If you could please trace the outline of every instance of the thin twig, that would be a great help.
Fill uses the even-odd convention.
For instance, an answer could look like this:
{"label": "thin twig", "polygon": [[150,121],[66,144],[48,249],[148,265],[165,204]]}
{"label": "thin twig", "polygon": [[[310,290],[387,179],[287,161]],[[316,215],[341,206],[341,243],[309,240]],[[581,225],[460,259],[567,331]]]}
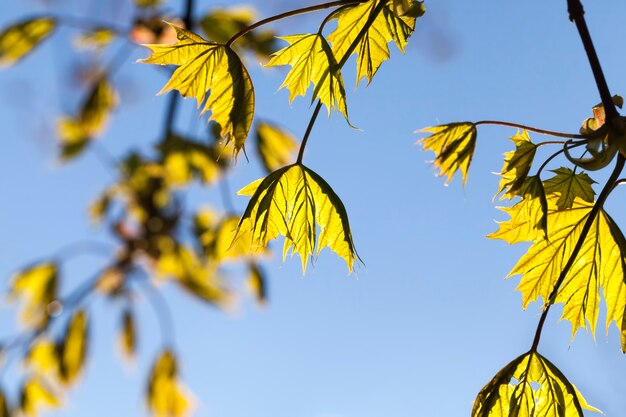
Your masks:
{"label": "thin twig", "polygon": [[510,122],[502,121],[484,120],[474,123],[475,126],[481,125],[498,125],[502,126],[513,127],[538,133],[551,136],[567,138],[576,139],[582,139],[587,138],[580,134],[572,134],[559,132],[536,128],[534,127]]}

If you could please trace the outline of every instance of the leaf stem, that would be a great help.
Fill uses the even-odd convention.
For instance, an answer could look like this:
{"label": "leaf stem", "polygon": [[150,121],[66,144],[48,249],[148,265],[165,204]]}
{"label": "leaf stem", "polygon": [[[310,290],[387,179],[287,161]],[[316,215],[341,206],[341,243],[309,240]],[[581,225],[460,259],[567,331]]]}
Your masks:
{"label": "leaf stem", "polygon": [[243,29],[234,35],[226,42],[225,46],[230,47],[236,40],[263,25],[286,18],[294,16],[335,7],[342,6],[349,4],[356,4],[364,2],[368,0],[338,0],[293,10],[263,19]]}
{"label": "leaf stem", "polygon": [[536,353],[544,324],[551,306],[555,301],[559,289],[574,263],[583,245],[587,235],[600,210],[601,210],[607,198],[613,189],[616,182],[624,167],[625,161],[623,156],[619,153],[614,170],[599,195],[584,224],[579,237],[574,248],[561,272],[557,281],[553,289],[545,303],[546,306],[540,318],[535,334],[531,350]]}
{"label": "leaf stem", "polygon": [[475,126],[482,125],[498,125],[502,126],[513,127],[530,131],[537,133],[558,137],[568,138],[573,139],[584,139],[585,136],[578,134],[572,134],[553,131],[541,129],[530,126],[520,124],[511,122],[501,121],[488,120],[485,120],[474,123]]}
{"label": "leaf stem", "polygon": [[[536,175],[540,175],[543,170],[548,164],[550,162],[556,157],[564,152],[565,149],[563,148],[553,154],[545,160],[538,170]],[[581,142],[572,145],[568,147],[568,149],[572,149],[580,146],[585,144],[585,142]]]}
{"label": "leaf stem", "polygon": [[[358,44],[365,35],[376,18],[385,6],[387,2],[386,0],[380,0],[375,9],[372,10],[368,19],[346,51],[337,65],[338,70],[340,71],[354,51]],[[308,141],[310,134],[318,116],[322,106],[321,100],[318,101],[308,125],[304,136],[300,146],[296,164],[301,164],[302,162],[304,150]]]}
{"label": "leaf stem", "polygon": [[569,19],[575,23],[583,44],[587,56],[593,73],[598,90],[602,100],[607,120],[611,120],[619,116],[614,103],[600,63],[590,34],[584,16],[584,10],[580,0],[568,0],[568,7]]}

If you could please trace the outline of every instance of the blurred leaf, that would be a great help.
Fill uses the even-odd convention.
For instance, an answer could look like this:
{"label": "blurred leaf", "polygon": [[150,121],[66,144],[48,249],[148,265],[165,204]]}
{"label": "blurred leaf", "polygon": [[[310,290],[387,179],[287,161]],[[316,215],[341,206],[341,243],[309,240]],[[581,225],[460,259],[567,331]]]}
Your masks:
{"label": "blurred leaf", "polygon": [[156,7],[160,5],[165,1],[163,0],[135,0],[135,3],[138,7],[143,8],[147,8]]}
{"label": "blurred leaf", "polygon": [[[414,30],[416,17],[403,16],[399,17],[394,12],[394,2],[390,0],[374,20],[365,34],[358,43],[351,54],[358,54],[357,61],[357,84],[365,76],[370,83],[382,63],[390,57],[388,43],[394,41],[399,49],[404,52],[408,39]],[[332,50],[336,59],[341,60],[366,24],[378,2],[373,0],[351,6],[339,8],[332,16],[338,20],[337,27],[328,37],[328,41],[332,44]],[[416,4],[414,10],[423,10],[423,5],[418,2],[407,2]]]}
{"label": "blurred leaf", "polygon": [[11,66],[23,58],[32,51],[43,41],[50,36],[56,27],[56,22],[53,18],[45,17],[26,20],[19,22],[10,26],[0,33],[0,66]]}
{"label": "blurred leaf", "polygon": [[245,234],[250,233],[249,245],[255,250],[266,247],[269,241],[277,238],[279,234],[285,236],[283,251],[283,261],[290,249],[301,256],[303,273],[305,271],[309,256],[318,255],[322,248],[327,246],[345,260],[351,272],[355,261],[359,259],[353,243],[345,207],[339,198],[325,181],[314,172],[302,165],[292,165],[280,169],[272,173],[264,179],[255,181],[244,188],[237,194],[252,196],[240,221],[235,239],[243,238]]}
{"label": "blurred leaf", "polygon": [[204,212],[199,212],[195,219],[195,232],[206,256],[215,262],[220,263],[228,261],[235,261],[265,255],[267,252],[266,248],[251,248],[249,243],[251,238],[250,236],[241,236],[235,240],[239,221],[239,216],[231,215],[226,216],[219,221],[215,219],[211,219],[212,223],[209,223],[210,213]]}
{"label": "blurred leaf", "polygon": [[24,359],[25,365],[38,376],[49,377],[55,380],[58,378],[60,369],[60,361],[59,352],[55,343],[45,337],[41,337],[32,345]]}
{"label": "blurred leaf", "polygon": [[527,131],[523,130],[510,138],[514,143],[516,147],[515,151],[508,152],[504,154],[505,158],[503,167],[500,173],[501,178],[497,195],[504,193],[502,198],[512,198],[519,195],[518,191],[522,188],[533,162],[537,147],[530,139]]}
{"label": "blurred leaf", "polygon": [[1,388],[0,391],[0,417],[9,417],[12,415],[11,410],[4,392]]}
{"label": "blurred leaf", "polygon": [[418,1],[406,0],[393,0],[393,8],[395,16],[400,17],[414,17],[412,18],[421,17],[425,12],[425,8],[423,2]]}
{"label": "blurred leaf", "polygon": [[61,402],[57,395],[41,378],[34,377],[26,381],[22,387],[20,397],[20,406],[21,410],[25,415],[32,416],[36,416],[38,412],[41,408],[56,408],[60,406]]}
{"label": "blurred leaf", "polygon": [[553,364],[541,355],[535,352],[529,352],[515,359],[501,370],[481,391],[475,401],[471,417],[493,417],[497,416],[524,417],[583,417],[583,409],[600,412],[597,408],[589,406],[578,391]]}
{"label": "blurred leaf", "polygon": [[417,142],[422,144],[424,150],[432,150],[435,154],[434,166],[439,170],[439,176],[447,176],[446,185],[450,182],[455,173],[460,170],[462,175],[463,185],[467,180],[467,175],[475,147],[477,134],[475,125],[470,122],[462,122],[425,128],[420,132],[429,132],[433,134]]}
{"label": "blurred leaf", "polygon": [[550,171],[557,175],[543,182],[544,187],[546,194],[557,194],[559,197],[556,203],[559,210],[564,210],[572,207],[576,198],[592,203],[595,197],[595,193],[591,185],[595,183],[586,173],[576,173],[570,169],[565,167]]}
{"label": "blurred leaf", "polygon": [[159,357],[153,366],[152,370],[149,377],[147,391],[147,402],[148,406],[155,417],[182,417],[188,415],[190,411],[190,399],[178,380],[178,365],[175,357],[171,351],[165,350]]}
{"label": "blurred leaf", "polygon": [[243,148],[253,119],[255,99],[253,86],[248,73],[236,53],[226,46],[210,42],[187,30],[174,26],[179,41],[170,45],[144,45],[152,50],[152,56],[138,62],[162,65],[178,65],[169,81],[158,94],[162,94],[171,90],[177,90],[185,97],[195,97],[198,103],[198,107],[203,106],[201,114],[211,110],[211,120],[215,120],[222,128],[220,137],[234,142],[236,154]]}
{"label": "blurred leaf", "polygon": [[[562,318],[572,322],[572,338],[580,326],[594,333],[597,321],[602,288],[607,307],[606,325],[607,329],[613,319],[621,330],[624,319],[626,285],[624,281],[625,268],[626,242],[620,230],[612,219],[604,210],[600,210],[593,223],[572,266],[558,291],[555,302],[564,304]],[[548,196],[548,213],[547,220],[549,233],[548,237],[532,232],[524,234],[528,230],[528,222],[534,222],[530,218],[524,219],[524,212],[518,212],[516,218],[500,224],[500,230],[508,230],[507,234],[495,233],[488,237],[502,239],[517,243],[521,241],[533,241],[532,245],[528,251],[518,262],[508,276],[523,275],[517,288],[522,294],[522,303],[524,308],[541,296],[546,303],[559,277],[570,257],[577,242],[580,238],[582,228],[593,208],[593,204],[576,198],[571,208],[564,210],[558,207],[559,196],[553,194]],[[515,206],[511,209],[504,209],[505,213],[514,210]]]}
{"label": "blurred leaf", "polygon": [[292,162],[297,150],[296,140],[290,133],[273,124],[262,122],[257,124],[256,129],[257,149],[262,163],[266,170],[270,173]]}
{"label": "blurred leaf", "polygon": [[12,279],[10,294],[11,299],[22,298],[25,304],[22,308],[21,315],[22,322],[25,326],[38,329],[46,326],[49,319],[49,313],[48,308],[49,304],[56,300],[57,294],[58,269],[56,263],[44,262],[30,267],[15,274]]}
{"label": "blurred leaf", "polygon": [[267,304],[267,280],[266,275],[259,265],[255,264],[249,264],[248,268],[248,272],[247,287],[252,294],[255,298],[258,304],[263,305]]}
{"label": "blurred leaf", "polygon": [[83,369],[87,353],[88,339],[88,322],[87,313],[81,309],[73,315],[65,331],[64,337],[60,345],[61,364],[60,371],[61,380],[66,384],[71,384],[76,379]]}
{"label": "blurred leaf", "polygon": [[345,98],[346,94],[340,69],[337,62],[327,41],[319,32],[315,34],[292,35],[278,38],[290,43],[289,45],[273,54],[266,67],[288,65],[292,67],[280,88],[288,87],[290,94],[289,102],[299,95],[305,96],[309,86],[312,82],[314,86],[312,102],[319,98],[326,105],[329,115],[332,108],[337,108],[348,121],[348,113]]}
{"label": "blurred leaf", "polygon": [[116,39],[116,33],[108,28],[104,27],[94,29],[86,33],[78,35],[75,39],[74,42],[75,47],[79,50],[100,50],[110,45]]}
{"label": "blurred leaf", "polygon": [[156,268],[159,275],[161,276],[174,278],[177,283],[184,289],[200,299],[219,306],[226,306],[231,300],[230,294],[224,286],[212,265],[208,265],[198,258],[193,251],[185,247],[173,244],[168,247],[161,247],[162,253],[158,260]]}
{"label": "blurred leaf", "polygon": [[176,136],[171,136],[160,146],[160,150],[163,156],[163,165],[165,178],[168,183],[173,186],[183,186],[195,178],[206,184],[211,184],[217,181],[221,176],[222,172],[226,170],[229,166],[231,161],[229,155],[223,154],[213,145],[209,145],[193,141]]}
{"label": "blurred leaf", "polygon": [[[236,6],[234,7],[222,8],[218,7],[212,8],[200,21],[200,25],[209,40],[217,43],[224,44],[235,34],[251,25],[257,19],[256,12],[253,8],[244,6]],[[267,58],[275,49],[275,35],[273,31],[269,30],[256,30],[249,33],[236,41],[233,45],[236,51],[243,50],[249,50],[255,53],[262,58]]]}
{"label": "blurred leaf", "polygon": [[102,77],[95,84],[81,107],[79,114],[75,117],[63,117],[59,120],[58,127],[58,133],[61,146],[61,156],[63,160],[69,160],[79,155],[93,138],[101,133],[104,129],[111,111],[117,106],[117,94],[106,78]]}
{"label": "blurred leaf", "polygon": [[115,196],[115,192],[114,188],[108,188],[98,196],[98,198],[92,202],[92,203],[89,207],[89,212],[91,220],[95,223],[100,223],[103,221],[111,206],[111,204]]}
{"label": "blurred leaf", "polygon": [[127,359],[131,359],[135,357],[137,346],[137,337],[136,326],[134,316],[130,309],[126,309],[123,313],[122,317],[121,328],[119,339],[122,353]]}

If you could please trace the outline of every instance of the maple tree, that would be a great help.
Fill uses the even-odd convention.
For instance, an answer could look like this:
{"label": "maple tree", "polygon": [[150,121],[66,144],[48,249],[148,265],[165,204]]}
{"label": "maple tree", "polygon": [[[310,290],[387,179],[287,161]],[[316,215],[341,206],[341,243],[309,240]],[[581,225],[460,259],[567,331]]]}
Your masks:
{"label": "maple tree", "polygon": [[[135,356],[138,331],[133,312],[135,281],[152,288],[158,282],[171,281],[194,297],[221,308],[230,305],[234,291],[220,269],[228,262],[239,262],[258,301],[265,302],[266,275],[261,263],[269,251],[269,242],[283,235],[283,255],[299,254],[304,274],[308,263],[326,247],[345,260],[350,273],[359,259],[348,220],[348,210],[326,180],[303,163],[304,151],[322,107],[341,113],[350,127],[347,96],[342,73],[351,55],[356,55],[356,82],[373,82],[381,65],[390,58],[389,43],[403,52],[425,9],[423,2],[406,0],[338,0],[301,8],[254,22],[251,12],[215,8],[200,19],[193,15],[193,0],[186,0],[182,20],[167,17],[160,0],[135,0],[137,12],[128,31],[92,25],[81,34],[76,44],[98,50],[109,48],[120,37],[149,52],[140,63],[167,66],[169,79],[158,94],[169,93],[164,131],[152,155],[133,152],[114,164],[118,178],[90,207],[93,219],[112,228],[118,243],[108,265],[68,295],[61,295],[62,259],[48,259],[20,269],[11,280],[10,298],[20,301],[24,332],[1,346],[5,354],[22,355],[26,377],[19,390],[19,403],[0,391],[0,416],[37,414],[42,407],[59,407],[61,394],[72,387],[83,370],[89,346],[89,313],[83,304],[92,293],[127,303],[120,319],[120,346],[127,357]],[[488,238],[533,243],[508,275],[521,277],[522,308],[541,298],[544,306],[531,347],[496,374],[478,394],[471,414],[476,417],[503,416],[583,416],[583,409],[596,411],[558,368],[538,351],[545,318],[554,304],[563,303],[563,318],[571,322],[573,336],[581,326],[594,334],[602,301],[606,304],[606,329],[615,321],[622,334],[622,350],[626,352],[626,238],[603,205],[619,183],[626,156],[626,120],[616,112],[623,99],[611,96],[587,29],[580,0],[568,0],[570,20],[576,23],[602,99],[576,134],[562,133],[501,121],[458,122],[422,129],[427,136],[420,140],[424,150],[435,152],[434,166],[448,184],[458,173],[465,185],[479,135],[479,125],[503,125],[519,129],[511,139],[516,149],[505,154],[497,196],[513,204],[501,209],[510,217]],[[120,100],[110,77],[120,64],[116,61],[93,72],[85,97],[75,115],[62,116],[58,121],[59,157],[67,162],[92,149]],[[256,122],[254,81],[246,68],[246,53],[264,57],[265,67],[290,66],[281,87],[289,90],[289,102],[311,92],[312,114],[300,144],[284,129],[271,121]],[[246,144],[253,138],[267,175],[237,192],[251,198],[244,212],[221,215],[209,209],[187,212],[180,192],[196,181],[212,188],[246,155]],[[155,416],[184,416],[190,412],[190,400],[179,377],[177,355],[166,346],[155,360],[146,382],[146,404]],[[0,64],[10,66],[25,58],[67,21],[62,17],[43,16],[19,21],[0,32]],[[196,99],[199,115],[210,114],[210,141],[189,137],[173,129],[180,96]],[[276,37],[262,26],[300,14],[329,10],[316,32]],[[596,198],[590,171],[602,170],[615,160],[615,167]],[[543,161],[535,161],[538,147],[555,146],[559,149]],[[529,131],[564,139],[533,143]],[[571,165],[548,170],[548,164],[561,154]],[[50,331],[59,322],[66,325],[60,333]],[[333,31],[325,27],[336,20]]]}

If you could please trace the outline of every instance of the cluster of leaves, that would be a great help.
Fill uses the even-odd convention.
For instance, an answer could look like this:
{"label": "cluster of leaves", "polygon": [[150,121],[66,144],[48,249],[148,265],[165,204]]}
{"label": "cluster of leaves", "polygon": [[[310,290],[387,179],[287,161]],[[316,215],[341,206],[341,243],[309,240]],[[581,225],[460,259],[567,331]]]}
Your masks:
{"label": "cluster of leaves", "polygon": [[[128,57],[129,46],[146,45],[153,53],[140,62],[175,67],[161,94],[174,89],[184,97],[195,97],[202,114],[210,112],[208,135],[205,139],[175,131],[171,119],[151,152],[133,150],[121,158],[108,157],[117,173],[117,181],[105,189],[90,207],[93,220],[109,229],[116,243],[109,260],[94,277],[66,294],[61,294],[64,256],[56,255],[18,271],[12,279],[12,299],[21,301],[23,333],[3,346],[5,354],[23,355],[28,376],[21,389],[19,407],[0,389],[0,411],[4,417],[19,412],[34,416],[40,408],[60,406],[63,391],[71,387],[83,370],[89,352],[88,318],[90,302],[96,296],[114,300],[119,308],[119,346],[126,359],[136,356],[139,336],[135,303],[158,290],[156,284],[171,283],[202,301],[221,308],[230,306],[235,295],[229,264],[238,263],[248,285],[260,303],[266,300],[265,274],[259,262],[269,253],[268,242],[284,235],[283,258],[291,251],[300,255],[304,273],[309,259],[327,246],[345,260],[350,271],[358,259],[344,205],[326,181],[302,163],[304,147],[321,106],[337,110],[349,120],[342,70],[350,55],[357,54],[357,80],[372,79],[384,61],[390,58],[389,43],[394,42],[402,52],[424,8],[422,2],[403,0],[370,0],[338,1],[297,10],[256,23],[252,8],[216,8],[198,19],[177,20],[166,16],[160,0],[134,0],[135,10],[128,28],[87,24],[72,42],[78,53],[87,53],[94,69],[88,75],[83,98],[73,113],[58,118],[59,159],[68,163],[88,151],[106,152],[95,140],[104,134],[117,109],[124,105],[116,91],[115,74]],[[245,64],[247,54],[262,58],[267,67],[291,65],[283,85],[290,91],[290,101],[300,95],[305,96],[312,82],[311,102],[319,102],[300,150],[290,133],[270,121],[255,122],[255,91]],[[260,162],[269,174],[238,192],[251,198],[243,216],[228,209],[224,215],[210,208],[191,209],[184,204],[184,190],[196,182],[211,188],[222,182],[253,131]],[[182,416],[190,413],[190,396],[180,381],[178,360],[167,339],[148,376],[145,402],[156,416]],[[62,16],[42,16],[13,24],[0,34],[0,62],[8,67],[23,59],[66,22]],[[321,23],[318,32],[281,37],[288,45],[278,50],[273,31],[255,28],[281,18],[327,8],[335,8]],[[177,100],[170,98],[166,119],[175,113]],[[337,28],[327,34],[324,27],[334,20]],[[192,31],[197,26],[209,40]],[[103,56],[115,57],[103,65]],[[56,330],[65,323],[65,331]]]}
{"label": "cluster of leaves", "polygon": [[[511,218],[499,223],[499,229],[487,237],[503,240],[510,244],[529,242],[533,243],[507,276],[522,276],[517,289],[521,292],[523,308],[540,298],[543,302],[543,315],[531,350],[506,366],[483,388],[476,401],[472,415],[476,417],[501,415],[530,416],[556,415],[563,416],[582,416],[582,408],[598,411],[587,405],[573,386],[558,369],[537,352],[543,322],[551,304],[563,303],[562,318],[572,323],[572,339],[580,327],[595,334],[602,298],[606,305],[606,331],[614,321],[622,335],[622,350],[626,352],[626,239],[617,224],[604,208],[605,199],[617,183],[616,179],[609,180],[597,200],[593,186],[596,182],[579,168],[604,167],[617,153],[609,149],[624,140],[624,119],[619,117],[608,125],[602,104],[593,108],[594,116],[584,122],[579,135],[560,134],[556,132],[542,132],[579,139],[560,142],[554,141],[533,143],[527,130],[518,131],[511,139],[516,149],[505,154],[497,196],[513,202],[512,206],[499,208]],[[425,149],[435,152],[434,165],[448,182],[459,172],[465,184],[477,140],[477,125],[491,122],[460,122],[423,129],[432,134],[420,141]],[[556,144],[563,147],[540,164],[535,173],[531,175],[539,146]],[[550,178],[541,178],[548,164],[561,153],[575,166],[552,169]],[[568,151],[584,145],[592,158],[573,158]],[[615,97],[615,104],[621,104],[621,98]],[[607,162],[606,153],[612,154]]]}

